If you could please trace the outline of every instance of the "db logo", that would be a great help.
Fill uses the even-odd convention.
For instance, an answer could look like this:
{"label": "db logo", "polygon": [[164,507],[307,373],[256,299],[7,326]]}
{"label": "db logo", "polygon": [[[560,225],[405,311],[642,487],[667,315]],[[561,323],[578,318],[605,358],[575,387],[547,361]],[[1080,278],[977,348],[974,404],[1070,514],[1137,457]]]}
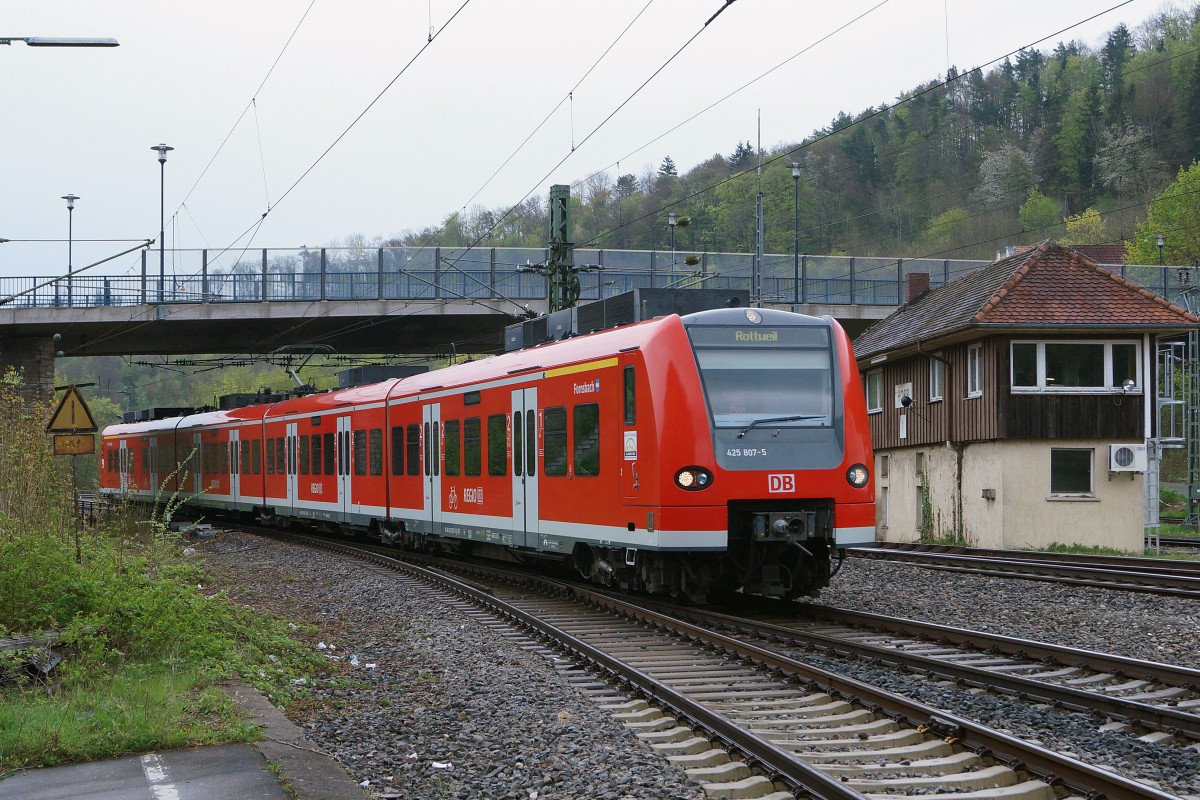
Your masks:
{"label": "db logo", "polygon": [[768,474],[768,489],[769,493],[790,493],[795,492],[795,474]]}

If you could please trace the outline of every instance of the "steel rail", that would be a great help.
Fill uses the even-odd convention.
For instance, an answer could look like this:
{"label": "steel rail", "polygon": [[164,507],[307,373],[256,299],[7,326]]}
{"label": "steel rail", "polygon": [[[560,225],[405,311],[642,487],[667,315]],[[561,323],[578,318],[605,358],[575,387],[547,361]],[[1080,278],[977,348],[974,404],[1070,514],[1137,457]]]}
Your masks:
{"label": "steel rail", "polygon": [[633,604],[624,600],[582,588],[570,587],[571,592],[596,604],[726,650],[739,656],[809,681],[825,689],[854,699],[895,719],[903,719],[913,726],[930,730],[948,739],[953,739],[978,752],[985,752],[1012,765],[1022,765],[1054,786],[1059,781],[1089,797],[1103,796],[1111,800],[1134,800],[1138,798],[1165,800],[1173,796],[1149,786],[1062,756],[1043,747],[1036,746],[971,721],[882,690],[851,678],[840,676],[757,646]]}
{"label": "steel rail", "polygon": [[[965,684],[1041,701],[1072,710],[1098,713],[1123,722],[1135,722],[1151,729],[1183,735],[1194,740],[1200,740],[1200,716],[1177,710],[1028,678],[885,647],[856,642],[836,636],[805,631],[776,623],[753,620],[702,609],[679,608],[674,611],[703,624],[743,630],[766,639],[783,640],[832,652],[856,656],[918,672],[942,676]],[[1200,688],[1194,681],[1188,686]]]}
{"label": "steel rail", "polygon": [[819,617],[827,621],[896,633],[920,636],[951,644],[964,645],[1039,660],[1052,660],[1062,664],[1119,673],[1127,676],[1158,681],[1168,685],[1192,688],[1200,692],[1200,670],[1181,666],[1137,659],[1119,655],[1018,638],[975,630],[812,603],[800,602],[791,607],[810,617]]}
{"label": "steel rail", "polygon": [[[1100,570],[1127,571],[1173,575],[1200,575],[1200,560],[1169,560],[1160,558],[1076,553],[1061,553],[1045,551],[970,547],[958,545],[934,545],[915,542],[884,542],[872,547],[860,547],[853,550],[875,550],[967,556],[1025,561],[1042,564],[1073,565]],[[1200,546],[1200,538],[1189,540]]]}
{"label": "steel rail", "polygon": [[852,557],[912,563],[924,568],[1002,578],[1031,580],[1075,586],[1125,591],[1195,599],[1200,598],[1200,575],[1194,577],[1158,573],[1121,571],[1114,567],[1105,569],[1020,559],[907,551],[878,548],[852,548],[849,553]]}
{"label": "steel rail", "polygon": [[[525,585],[539,584],[546,591],[576,598],[579,602],[612,611],[691,640],[721,649],[748,661],[849,698],[871,709],[1008,764],[1011,768],[1028,770],[1053,786],[1064,785],[1089,797],[1111,800],[1171,800],[1173,796],[1152,787],[1091,766],[967,720],[852,679],[823,670],[766,649],[593,590],[501,568],[495,571],[518,576]],[[555,626],[496,597],[489,589],[376,551],[327,540],[272,531],[267,535],[350,555],[425,578],[542,634],[575,654],[683,716],[817,798],[832,800],[862,800],[865,796],[693,700]],[[471,565],[472,570],[485,571],[478,565]]]}
{"label": "steel rail", "polygon": [[[357,557],[379,565],[408,572],[452,591],[490,609],[496,615],[510,619],[550,640],[556,645],[570,652],[684,717],[770,769],[776,774],[821,800],[864,800],[865,795],[851,789],[838,779],[832,777],[677,691],[666,686],[649,675],[524,610],[497,597],[487,589],[447,574],[380,553],[375,547],[369,549],[296,534],[269,532],[266,535]],[[552,580],[504,570],[507,580],[515,576],[527,583],[533,580],[560,594],[568,594],[575,587]]]}

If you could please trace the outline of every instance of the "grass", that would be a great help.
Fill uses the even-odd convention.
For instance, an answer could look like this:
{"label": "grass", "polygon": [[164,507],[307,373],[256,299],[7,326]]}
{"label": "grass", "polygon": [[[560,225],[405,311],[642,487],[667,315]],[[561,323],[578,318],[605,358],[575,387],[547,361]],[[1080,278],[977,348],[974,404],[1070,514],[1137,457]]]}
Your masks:
{"label": "grass", "polygon": [[294,638],[308,630],[233,603],[221,594],[205,594],[203,568],[182,555],[185,544],[168,526],[172,503],[151,514],[136,508],[118,508],[104,515],[92,529],[75,526],[69,460],[53,457],[42,428],[50,410],[20,398],[20,383],[11,373],[0,376],[0,491],[0,636],[60,631],[55,648],[65,656],[47,684],[30,678],[23,669],[25,659],[21,653],[0,654],[0,775],[18,768],[74,762],[194,744],[241,741],[255,737],[255,729],[239,719],[235,706],[216,688],[217,681],[237,675],[280,703],[295,700],[306,691],[291,681],[304,676],[309,684],[326,669],[311,647]]}
{"label": "grass", "polygon": [[238,719],[230,698],[212,684],[210,676],[198,668],[180,671],[168,666],[129,664],[85,685],[70,686],[52,694],[33,685],[0,696],[0,770],[7,772],[16,768],[109,758],[135,752],[232,741],[251,741],[258,738],[258,729]]}

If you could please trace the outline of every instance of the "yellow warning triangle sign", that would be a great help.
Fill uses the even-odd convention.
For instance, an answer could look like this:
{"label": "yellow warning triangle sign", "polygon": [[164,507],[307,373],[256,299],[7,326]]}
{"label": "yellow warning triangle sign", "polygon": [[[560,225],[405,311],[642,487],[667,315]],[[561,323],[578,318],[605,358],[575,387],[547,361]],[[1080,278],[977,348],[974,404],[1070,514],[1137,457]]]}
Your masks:
{"label": "yellow warning triangle sign", "polygon": [[77,386],[71,385],[67,389],[65,394],[51,418],[45,432],[50,433],[93,433],[97,431],[97,427],[91,414]]}

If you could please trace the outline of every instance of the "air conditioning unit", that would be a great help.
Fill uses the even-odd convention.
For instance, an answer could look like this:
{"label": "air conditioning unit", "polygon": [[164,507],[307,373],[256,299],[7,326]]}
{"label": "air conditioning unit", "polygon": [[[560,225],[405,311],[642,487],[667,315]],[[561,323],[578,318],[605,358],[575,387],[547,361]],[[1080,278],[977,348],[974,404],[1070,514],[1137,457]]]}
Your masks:
{"label": "air conditioning unit", "polygon": [[1147,469],[1147,448],[1145,444],[1110,444],[1110,464],[1109,471],[1114,472],[1139,472],[1144,473]]}

